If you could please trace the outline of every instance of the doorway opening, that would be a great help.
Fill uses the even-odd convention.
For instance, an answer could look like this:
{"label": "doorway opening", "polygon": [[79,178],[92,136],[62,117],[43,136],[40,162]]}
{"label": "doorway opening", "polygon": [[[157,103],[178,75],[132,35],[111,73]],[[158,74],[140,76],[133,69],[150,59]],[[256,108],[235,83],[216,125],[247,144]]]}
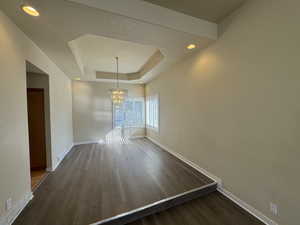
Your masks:
{"label": "doorway opening", "polygon": [[51,168],[51,149],[50,126],[50,114],[49,83],[49,79],[48,75],[38,68],[32,64],[26,61],[27,106],[28,118],[29,143],[30,163],[31,187],[33,192],[42,182],[48,174],[48,168]]}

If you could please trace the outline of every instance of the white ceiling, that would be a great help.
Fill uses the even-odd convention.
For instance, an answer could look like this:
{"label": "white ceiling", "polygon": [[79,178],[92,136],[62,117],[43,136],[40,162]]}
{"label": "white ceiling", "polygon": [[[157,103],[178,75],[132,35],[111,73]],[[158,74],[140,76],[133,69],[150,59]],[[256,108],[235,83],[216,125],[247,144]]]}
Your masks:
{"label": "white ceiling", "polygon": [[70,42],[69,44],[75,56],[76,54],[77,64],[81,64],[82,72],[89,76],[88,72],[89,73],[94,71],[109,72],[116,72],[116,64],[115,57],[118,56],[119,58],[119,73],[134,73],[140,70],[147,61],[157,50],[155,47],[144,45],[139,44],[127,41],[123,41],[115,39],[92,35],[85,35]]}
{"label": "white ceiling", "polygon": [[[52,60],[64,72],[71,78],[79,77],[83,80],[97,81],[96,76],[97,71],[108,72],[116,71],[114,58],[117,54],[120,58],[120,72],[133,72],[139,70],[157,49],[163,56],[162,60],[144,74],[136,80],[126,81],[136,83],[144,83],[152,79],[167,68],[192,52],[205,48],[217,39],[217,25],[203,20],[192,17],[138,0],[71,0],[75,2],[60,0],[34,0],[33,4],[40,11],[40,17],[35,18],[27,15],[19,10],[20,0],[0,0],[0,9],[13,20]],[[191,52],[185,48],[189,43],[195,43],[199,47]]]}
{"label": "white ceiling", "polygon": [[218,22],[242,5],[246,0],[183,0],[185,1],[179,0],[144,0],[144,1],[174,10],[195,17],[207,20],[213,22]]}

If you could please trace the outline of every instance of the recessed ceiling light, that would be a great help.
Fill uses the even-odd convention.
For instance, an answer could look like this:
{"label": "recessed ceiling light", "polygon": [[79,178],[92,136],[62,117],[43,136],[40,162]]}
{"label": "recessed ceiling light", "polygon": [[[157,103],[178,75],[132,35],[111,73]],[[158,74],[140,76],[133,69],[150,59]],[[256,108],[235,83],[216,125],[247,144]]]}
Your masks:
{"label": "recessed ceiling light", "polygon": [[22,10],[29,15],[32,16],[36,17],[40,15],[38,11],[32,6],[26,4],[22,4],[21,7]]}
{"label": "recessed ceiling light", "polygon": [[196,48],[196,45],[195,44],[191,44],[187,46],[187,49],[191,50],[192,49]]}
{"label": "recessed ceiling light", "polygon": [[81,80],[79,77],[77,77],[75,78],[73,79],[77,81]]}

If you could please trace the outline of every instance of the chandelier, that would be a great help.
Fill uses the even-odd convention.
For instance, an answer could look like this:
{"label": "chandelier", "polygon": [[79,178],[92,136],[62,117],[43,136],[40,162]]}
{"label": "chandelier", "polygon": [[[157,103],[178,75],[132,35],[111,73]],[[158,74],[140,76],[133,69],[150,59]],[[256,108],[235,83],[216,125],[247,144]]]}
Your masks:
{"label": "chandelier", "polygon": [[113,104],[117,105],[118,106],[122,105],[123,101],[124,102],[127,91],[119,88],[119,58],[117,57],[115,58],[116,60],[117,71],[116,76],[116,88],[111,90],[111,97]]}

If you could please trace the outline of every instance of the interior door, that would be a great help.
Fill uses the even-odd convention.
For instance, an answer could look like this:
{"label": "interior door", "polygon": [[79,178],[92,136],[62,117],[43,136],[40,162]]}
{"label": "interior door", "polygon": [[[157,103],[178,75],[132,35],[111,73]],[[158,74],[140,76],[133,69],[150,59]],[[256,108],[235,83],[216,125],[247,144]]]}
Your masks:
{"label": "interior door", "polygon": [[28,116],[29,134],[30,159],[30,165],[32,170],[39,169],[46,169],[46,153],[45,130],[45,124],[44,101],[44,89],[36,89],[28,88],[27,91]]}

